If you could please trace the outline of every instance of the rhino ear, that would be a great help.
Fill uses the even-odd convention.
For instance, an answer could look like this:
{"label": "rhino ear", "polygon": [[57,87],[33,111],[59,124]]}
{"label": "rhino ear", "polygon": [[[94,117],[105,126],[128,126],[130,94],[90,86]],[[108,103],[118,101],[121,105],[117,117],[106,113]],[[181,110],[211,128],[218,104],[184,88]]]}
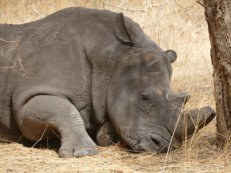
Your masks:
{"label": "rhino ear", "polygon": [[140,41],[144,38],[144,36],[143,32],[138,24],[132,21],[130,18],[126,17],[123,16],[123,13],[119,13],[116,17],[116,24],[115,33],[117,38],[123,42],[133,44],[135,44]]}
{"label": "rhino ear", "polygon": [[165,51],[165,52],[171,63],[175,62],[177,58],[177,55],[175,51],[171,50],[169,50]]}

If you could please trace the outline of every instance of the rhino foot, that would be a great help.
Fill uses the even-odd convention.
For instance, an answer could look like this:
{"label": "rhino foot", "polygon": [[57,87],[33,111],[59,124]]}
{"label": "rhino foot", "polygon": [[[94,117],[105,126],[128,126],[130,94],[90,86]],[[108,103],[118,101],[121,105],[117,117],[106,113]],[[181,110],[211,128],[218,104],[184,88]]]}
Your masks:
{"label": "rhino foot", "polygon": [[87,134],[84,134],[82,131],[82,134],[76,135],[73,138],[73,135],[70,135],[68,134],[63,137],[66,139],[61,146],[61,147],[59,150],[59,156],[62,158],[67,158],[74,157],[78,158],[87,155],[93,155],[98,153],[98,151],[97,146]]}
{"label": "rhino foot", "polygon": [[97,133],[96,138],[97,144],[100,146],[109,146],[115,143],[116,143],[117,136],[114,128],[110,121],[106,121],[101,127]]}
{"label": "rhino foot", "polygon": [[62,158],[67,158],[74,157],[78,158],[86,155],[94,155],[98,153],[98,151],[97,147],[87,148],[83,148],[79,149],[79,147],[75,148],[73,150],[69,149],[60,149],[59,152],[59,156]]}
{"label": "rhino foot", "polygon": [[98,153],[97,145],[94,143],[92,139],[88,136],[86,131],[81,131],[80,133],[76,133],[75,135],[67,133],[68,134],[63,134],[63,139],[65,139],[62,143],[61,147],[59,151],[59,154],[61,158],[67,158],[74,157],[78,158],[87,155],[93,155]]}
{"label": "rhino foot", "polygon": [[98,149],[96,147],[94,148],[86,148],[79,150],[75,151],[75,157],[77,157],[77,158],[82,156],[89,155],[94,155],[98,153]]}
{"label": "rhino foot", "polygon": [[97,136],[97,144],[100,146],[104,146],[102,147],[106,146],[109,146],[115,143],[115,140],[113,135],[108,134],[104,134],[100,136]]}

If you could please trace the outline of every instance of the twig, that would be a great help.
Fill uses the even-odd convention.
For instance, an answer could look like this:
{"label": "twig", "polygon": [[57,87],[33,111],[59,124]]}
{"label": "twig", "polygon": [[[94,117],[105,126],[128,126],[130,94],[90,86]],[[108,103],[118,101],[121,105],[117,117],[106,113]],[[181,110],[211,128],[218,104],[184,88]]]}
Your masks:
{"label": "twig", "polygon": [[37,141],[33,144],[32,148],[39,142],[41,141],[47,129],[48,125],[47,123],[46,127],[43,132],[41,136],[38,141]]}
{"label": "twig", "polygon": [[[124,6],[124,0],[121,0],[123,1],[119,4],[121,5],[115,5],[105,2],[102,3],[105,4],[109,6],[115,7],[115,8],[124,10],[125,11],[140,11],[145,12],[145,10],[143,9],[134,9],[122,7],[123,4]],[[152,3],[148,1],[148,7],[145,8],[151,7],[149,8],[157,7],[161,7],[168,3],[170,0],[166,0],[166,1],[161,3],[157,5],[150,4]]]}
{"label": "twig", "polygon": [[0,137],[0,142],[3,143],[12,143],[14,142],[6,139],[4,139]]}
{"label": "twig", "polygon": [[9,20],[18,19],[31,19],[32,17],[36,17],[39,15],[37,14],[33,14],[35,15],[21,16],[16,17],[15,15],[15,17],[11,17],[1,16],[1,18]]}
{"label": "twig", "polygon": [[176,132],[176,130],[180,120],[181,117],[182,119],[182,113],[184,104],[183,106],[182,104],[181,110],[176,123],[174,130],[171,137],[169,145],[167,151],[165,159],[163,168],[162,169],[161,173],[164,173],[165,171],[166,166],[169,153],[171,147],[174,137],[174,136]]}
{"label": "twig", "polygon": [[47,137],[46,145],[48,145],[45,147],[49,148],[49,138]]}
{"label": "twig", "polygon": [[109,6],[113,7],[124,10],[125,11],[139,11],[144,12],[144,10],[142,9],[136,9],[126,8],[119,6],[115,5],[105,2],[102,3],[105,4]]}
{"label": "twig", "polygon": [[0,37],[0,40],[4,42],[11,42],[15,43],[19,41],[9,41],[4,39]]}
{"label": "twig", "polygon": [[0,48],[1,56],[3,56],[4,55],[1,47]]}
{"label": "twig", "polygon": [[52,133],[54,133],[54,134],[57,138],[61,140],[61,138],[59,134],[58,134],[53,130],[52,129]]}
{"label": "twig", "polygon": [[195,1],[202,6],[207,10],[209,8],[201,2],[200,1],[200,0]]}
{"label": "twig", "polygon": [[117,6],[120,8],[124,5],[125,2],[126,1],[122,0],[120,4],[120,5]]}
{"label": "twig", "polygon": [[20,52],[19,47],[17,47],[18,55],[17,59],[18,59],[19,64],[21,68],[21,70],[25,71],[25,70],[22,64],[22,60]]}
{"label": "twig", "polygon": [[20,142],[21,138],[22,140],[23,134],[21,134],[21,135],[17,140],[16,142]]}
{"label": "twig", "polygon": [[157,5],[152,5],[152,7],[161,7],[167,4],[170,0],[166,0],[166,1],[161,3]]}
{"label": "twig", "polygon": [[32,9],[38,16],[42,17],[42,16],[34,6],[33,3],[31,7]]}

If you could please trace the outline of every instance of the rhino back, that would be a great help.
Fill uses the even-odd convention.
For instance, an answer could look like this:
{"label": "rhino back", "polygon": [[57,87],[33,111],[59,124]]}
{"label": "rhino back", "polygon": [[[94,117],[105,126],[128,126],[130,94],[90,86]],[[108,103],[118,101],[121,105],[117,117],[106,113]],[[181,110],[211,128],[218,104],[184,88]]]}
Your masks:
{"label": "rhino back", "polygon": [[[40,94],[51,95],[57,95],[69,99],[76,107],[80,112],[87,129],[95,128],[92,122],[92,97],[95,97],[96,103],[104,102],[105,93],[104,89],[106,80],[108,81],[115,65],[116,58],[130,48],[128,45],[122,47],[120,42],[115,39],[113,27],[115,27],[114,20],[116,14],[108,11],[103,11],[80,8],[69,8],[57,12],[37,21],[20,25],[0,25],[0,36],[4,37],[4,40],[13,40],[13,42],[2,42],[1,48],[4,54],[1,58],[1,66],[11,67],[5,71],[1,71],[0,81],[9,78],[12,82],[5,81],[9,87],[10,94],[6,92],[5,97],[13,104],[13,111],[16,112],[26,101],[35,96]],[[9,111],[4,111],[3,117],[12,117]],[[99,108],[94,109],[105,109],[105,104]],[[2,106],[4,110],[6,105]]]}

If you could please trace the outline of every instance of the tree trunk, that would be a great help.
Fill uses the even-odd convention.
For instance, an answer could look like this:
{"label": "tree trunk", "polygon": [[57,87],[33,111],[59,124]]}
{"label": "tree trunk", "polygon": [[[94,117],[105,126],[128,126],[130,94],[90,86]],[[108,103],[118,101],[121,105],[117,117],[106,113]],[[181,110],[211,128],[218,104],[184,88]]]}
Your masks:
{"label": "tree trunk", "polygon": [[205,14],[208,25],[209,32],[211,45],[211,57],[214,70],[213,74],[214,80],[214,92],[216,104],[216,108],[217,116],[216,118],[217,122],[217,139],[224,144],[230,139],[231,135],[231,0],[203,0],[204,5],[205,9]]}

